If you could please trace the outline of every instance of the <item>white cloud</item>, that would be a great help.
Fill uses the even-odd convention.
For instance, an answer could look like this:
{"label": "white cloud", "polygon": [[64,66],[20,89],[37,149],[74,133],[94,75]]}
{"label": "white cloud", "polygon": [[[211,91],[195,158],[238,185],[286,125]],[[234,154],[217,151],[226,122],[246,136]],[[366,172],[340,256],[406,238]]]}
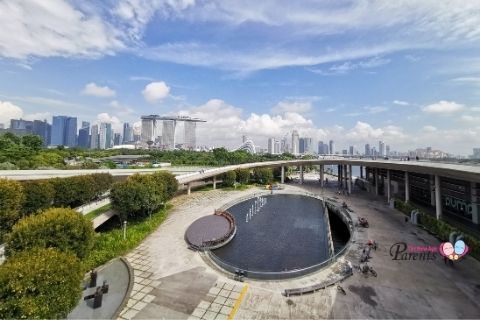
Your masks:
{"label": "white cloud", "polygon": [[18,119],[22,117],[24,113],[22,109],[14,104],[8,101],[1,101],[0,99],[0,123],[4,124],[6,126],[4,127],[9,127],[10,123],[10,119]]}
{"label": "white cloud", "polygon": [[395,100],[394,99],[393,104],[403,106],[409,106],[410,104],[410,103],[405,101],[399,100]]}
{"label": "white cloud", "polygon": [[143,89],[142,93],[146,101],[150,102],[148,103],[153,103],[163,99],[167,97],[168,96],[170,92],[170,88],[166,83],[162,81],[163,82],[152,82],[145,86],[144,91]]}
{"label": "white cloud", "polygon": [[50,112],[37,112],[39,113],[26,114],[23,118],[26,120],[46,120],[51,123],[52,115]]}
{"label": "white cloud", "polygon": [[434,126],[428,125],[424,125],[426,126],[423,126],[422,130],[425,132],[433,132],[437,131],[437,128]]}
{"label": "white cloud", "polygon": [[440,101],[423,107],[422,109],[425,113],[434,114],[450,114],[458,112],[463,110],[464,109],[464,105],[456,103],[457,102],[449,101],[442,100]]}
{"label": "white cloud", "polygon": [[25,59],[31,56],[42,57],[58,56],[67,57],[73,56],[98,57],[107,54],[111,54],[124,47],[119,31],[104,20],[99,14],[91,12],[87,13],[74,8],[70,2],[62,0],[48,0],[48,4],[42,0],[33,0],[29,1],[0,1],[0,21],[2,21],[2,32],[0,32],[0,56],[18,59]]}
{"label": "white cloud", "polygon": [[372,107],[364,107],[364,109],[368,111],[370,114],[374,114],[384,112],[388,110],[388,108],[380,106],[376,106]]}
{"label": "white cloud", "polygon": [[95,83],[91,82],[91,83],[86,84],[82,92],[83,94],[92,96],[101,97],[114,97],[117,93],[112,89],[107,86],[99,86]]}
{"label": "white cloud", "polygon": [[122,123],[119,118],[115,116],[111,116],[110,114],[106,113],[101,113],[97,115],[97,122],[99,123],[103,122],[107,123],[111,123],[112,125],[113,130],[118,133],[121,133],[123,129],[123,127]]}
{"label": "white cloud", "polygon": [[112,100],[109,105],[115,110],[115,113],[122,117],[133,114],[135,112],[131,107],[124,105],[120,103],[116,100]]}
{"label": "white cloud", "polygon": [[271,112],[275,114],[282,114],[288,112],[294,112],[302,114],[307,112],[311,110],[312,108],[312,103],[309,101],[292,101],[286,100],[288,101],[283,101],[279,102],[276,106],[271,109]]}

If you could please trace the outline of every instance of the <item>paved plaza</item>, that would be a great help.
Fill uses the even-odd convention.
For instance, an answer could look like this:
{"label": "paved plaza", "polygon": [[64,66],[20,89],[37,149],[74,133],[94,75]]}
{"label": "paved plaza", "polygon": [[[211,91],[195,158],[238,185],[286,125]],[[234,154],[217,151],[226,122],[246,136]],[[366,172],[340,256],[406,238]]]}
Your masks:
{"label": "paved plaza", "polygon": [[[408,261],[392,260],[389,247],[398,242],[417,245],[438,245],[439,241],[421,229],[405,221],[403,214],[386,206],[385,199],[357,190],[350,196],[337,196],[339,203],[345,200],[358,216],[367,217],[371,228],[359,230],[348,254],[331,266],[305,277],[278,281],[265,281],[249,280],[238,282],[212,264],[203,254],[189,250],[184,239],[185,229],[199,217],[212,214],[216,208],[241,196],[261,192],[257,187],[242,191],[226,191],[218,190],[195,192],[177,197],[173,200],[174,208],[164,223],[138,247],[126,256],[134,270],[134,286],[126,308],[121,312],[120,319],[307,319],[330,318],[480,318],[480,303],[477,298],[480,294],[480,263],[469,256],[452,266],[445,265],[443,259],[427,261],[412,260]],[[339,292],[335,285],[311,294],[286,298],[281,294],[283,290],[313,285],[335,277],[341,264],[348,260],[357,266],[359,254],[369,238],[378,241],[379,248],[372,252],[371,266],[377,271],[378,277],[366,277],[357,272],[339,284],[344,288],[346,296]],[[317,176],[307,176],[304,185],[292,184],[286,185],[287,190],[303,190],[331,197],[335,197],[335,188],[320,189]]]}

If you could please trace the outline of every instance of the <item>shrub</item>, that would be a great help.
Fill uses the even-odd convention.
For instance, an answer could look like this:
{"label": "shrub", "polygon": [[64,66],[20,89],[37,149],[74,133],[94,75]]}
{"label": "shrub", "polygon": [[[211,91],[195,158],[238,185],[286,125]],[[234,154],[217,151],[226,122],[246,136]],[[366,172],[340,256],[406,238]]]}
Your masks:
{"label": "shrub", "polygon": [[226,187],[231,187],[235,184],[236,180],[236,175],[235,171],[229,171],[225,173],[223,179],[223,185],[228,186]]}
{"label": "shrub", "polygon": [[239,169],[235,170],[237,181],[241,184],[248,184],[250,179],[250,170],[248,169]]}
{"label": "shrub", "polygon": [[88,175],[83,176],[78,176],[66,178],[55,178],[50,180],[55,190],[54,206],[59,207],[77,207],[92,200],[95,195],[95,181],[92,176]]}
{"label": "shrub", "polygon": [[268,184],[272,182],[273,182],[273,170],[270,168],[255,168],[254,171],[255,180],[259,183],[264,184]]}
{"label": "shrub", "polygon": [[163,185],[166,198],[165,201],[172,199],[175,195],[178,189],[178,182],[174,175],[171,173],[167,171],[157,171],[159,172],[155,172],[152,176],[157,182]]}
{"label": "shrub", "polygon": [[98,173],[90,175],[93,179],[94,181],[94,197],[97,198],[101,196],[103,194],[110,189],[113,183],[113,177],[111,174],[107,173]]}
{"label": "shrub", "polygon": [[11,230],[12,226],[19,220],[21,216],[20,212],[22,204],[24,199],[23,188],[19,182],[11,180],[4,179],[0,179],[0,242],[1,242],[6,233]]}
{"label": "shrub", "polygon": [[51,248],[47,249],[37,248],[33,250],[22,252],[6,261],[0,268],[0,318],[5,319],[34,318],[48,319],[55,318],[65,318],[70,311],[76,306],[81,296],[81,282],[83,275],[80,262],[74,255]]}
{"label": "shrub", "polygon": [[39,210],[43,210],[49,208],[53,204],[53,200],[55,195],[55,190],[51,183],[46,180],[32,180],[32,181],[23,182],[23,186],[25,197],[22,208],[22,212],[24,216],[29,215],[38,211]]}
{"label": "shrub", "polygon": [[163,184],[157,183],[157,180],[150,175],[142,175],[136,174],[129,177],[126,181],[115,183],[112,188],[110,195],[112,204],[112,208],[118,212],[122,221],[126,221],[128,217],[144,216],[150,214],[161,206],[164,201],[165,197]]}
{"label": "shrub", "polygon": [[93,246],[94,232],[91,221],[87,220],[79,213],[71,209],[65,208],[51,208],[37,215],[26,217],[19,221],[13,228],[6,238],[6,255],[11,257],[14,253],[35,247],[48,248],[53,247],[61,250],[70,252],[81,258],[85,257]]}

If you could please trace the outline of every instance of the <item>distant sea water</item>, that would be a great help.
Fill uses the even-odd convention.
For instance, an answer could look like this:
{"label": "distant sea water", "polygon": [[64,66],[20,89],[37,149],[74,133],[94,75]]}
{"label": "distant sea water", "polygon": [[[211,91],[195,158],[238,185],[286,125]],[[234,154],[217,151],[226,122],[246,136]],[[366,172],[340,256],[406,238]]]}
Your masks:
{"label": "distant sea water", "polygon": [[[360,177],[360,167],[358,166],[352,166],[352,176],[356,177]],[[331,171],[329,170],[331,169],[336,176],[338,173],[338,166],[336,165],[326,165],[325,167],[325,171],[328,168],[331,168],[327,170]],[[365,171],[364,172],[365,174]]]}

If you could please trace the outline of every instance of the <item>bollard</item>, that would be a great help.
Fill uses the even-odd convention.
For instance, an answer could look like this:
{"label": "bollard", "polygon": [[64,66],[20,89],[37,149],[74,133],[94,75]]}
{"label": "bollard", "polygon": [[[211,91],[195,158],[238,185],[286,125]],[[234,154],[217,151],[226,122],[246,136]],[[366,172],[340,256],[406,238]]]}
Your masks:
{"label": "bollard", "polygon": [[97,287],[94,297],[93,308],[95,309],[101,307],[102,305],[103,294],[102,287]]}
{"label": "bollard", "polygon": [[89,287],[91,288],[96,287],[97,283],[97,273],[96,271],[92,269],[90,273],[90,280]]}

